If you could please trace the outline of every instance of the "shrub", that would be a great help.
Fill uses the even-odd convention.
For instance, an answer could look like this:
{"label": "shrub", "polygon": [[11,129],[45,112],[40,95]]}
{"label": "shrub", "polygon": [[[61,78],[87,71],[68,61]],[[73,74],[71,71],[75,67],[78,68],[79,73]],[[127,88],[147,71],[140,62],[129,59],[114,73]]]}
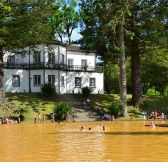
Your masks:
{"label": "shrub", "polygon": [[24,108],[19,108],[13,111],[14,113],[19,115],[20,119],[20,121],[23,121],[25,118],[24,113],[25,115],[28,111],[28,109]]}
{"label": "shrub", "polygon": [[118,117],[119,113],[122,113],[123,109],[123,106],[120,102],[114,101],[112,102],[111,102],[107,108],[110,114],[116,116],[114,117]]}
{"label": "shrub", "polygon": [[55,91],[55,87],[49,83],[44,83],[46,84],[43,84],[41,88],[43,96],[46,97],[52,97],[54,95]]}
{"label": "shrub", "polygon": [[91,93],[91,89],[88,87],[83,87],[82,89],[82,93],[83,97],[89,97],[90,93]]}
{"label": "shrub", "polygon": [[159,94],[159,92],[153,87],[151,88],[149,88],[146,93],[146,95],[151,96],[158,96]]}
{"label": "shrub", "polygon": [[54,105],[54,110],[53,110],[56,115],[55,114],[56,119],[61,120],[65,120],[68,116],[69,115],[73,115],[72,107],[66,103],[62,102],[59,102]]}

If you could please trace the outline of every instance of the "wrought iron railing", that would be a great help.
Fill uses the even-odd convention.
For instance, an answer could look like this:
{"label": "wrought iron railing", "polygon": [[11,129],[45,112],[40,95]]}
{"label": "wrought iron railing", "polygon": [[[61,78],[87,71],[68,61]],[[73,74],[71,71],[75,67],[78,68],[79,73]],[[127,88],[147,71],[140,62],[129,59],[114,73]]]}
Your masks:
{"label": "wrought iron railing", "polygon": [[41,62],[39,63],[11,63],[4,62],[3,66],[5,70],[6,69],[28,69],[26,70],[31,69],[52,69],[68,71],[78,71],[93,72],[93,71],[97,72],[101,72],[103,71],[103,67],[101,66],[87,66],[73,65],[61,64]]}

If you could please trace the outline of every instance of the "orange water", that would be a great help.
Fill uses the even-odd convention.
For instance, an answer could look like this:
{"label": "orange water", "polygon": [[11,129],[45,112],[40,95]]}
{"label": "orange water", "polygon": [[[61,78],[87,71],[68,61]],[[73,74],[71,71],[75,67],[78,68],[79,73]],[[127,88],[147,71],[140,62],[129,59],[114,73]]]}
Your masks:
{"label": "orange water", "polygon": [[[4,125],[0,125],[0,162],[49,162],[47,161],[55,162],[59,161],[68,162],[78,162],[82,161],[87,162],[148,162],[168,162],[168,128],[158,128],[160,127],[153,128],[149,127],[145,127],[144,124],[149,124],[149,121],[145,122],[141,121],[115,121],[113,122],[88,122],[82,123],[42,124],[26,124]],[[80,127],[84,125],[84,131],[80,133]],[[102,126],[105,125],[106,130],[103,133]],[[90,126],[93,130],[87,130]]]}

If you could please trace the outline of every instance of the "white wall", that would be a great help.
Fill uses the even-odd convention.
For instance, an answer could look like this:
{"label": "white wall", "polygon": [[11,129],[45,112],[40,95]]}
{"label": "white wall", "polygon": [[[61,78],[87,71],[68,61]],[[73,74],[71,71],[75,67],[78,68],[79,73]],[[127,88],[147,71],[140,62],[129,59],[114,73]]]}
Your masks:
{"label": "white wall", "polygon": [[[95,78],[96,82],[96,88],[94,88],[92,93],[103,93],[104,91],[104,85],[103,80],[104,78],[103,73],[97,73],[81,72],[67,72],[67,93],[73,93],[74,90],[74,93],[81,93],[81,89],[83,87],[87,87],[85,86],[89,87],[89,78]],[[81,77],[81,88],[76,88],[75,87],[75,77]]]}
{"label": "white wall", "polygon": [[[29,90],[28,74],[28,71],[24,70],[19,70],[5,69],[4,74],[4,87],[6,92],[28,92]],[[12,75],[20,75],[20,87],[12,87]]]}
{"label": "white wall", "polygon": [[34,92],[41,92],[41,86],[34,86],[34,75],[40,75],[41,77],[41,85],[44,84],[44,71],[42,70],[32,70],[30,71],[31,85],[31,91]]}
{"label": "white wall", "polygon": [[87,66],[95,66],[95,54],[94,53],[90,53],[90,54],[80,52],[72,51],[67,51],[67,59],[73,59],[74,66],[75,65],[81,65],[81,60],[87,60]]}
{"label": "white wall", "polygon": [[45,82],[48,83],[48,75],[54,75],[55,77],[55,86],[54,84],[56,92],[58,93],[59,91],[59,81],[58,76],[59,78],[59,74],[58,70],[45,70]]}

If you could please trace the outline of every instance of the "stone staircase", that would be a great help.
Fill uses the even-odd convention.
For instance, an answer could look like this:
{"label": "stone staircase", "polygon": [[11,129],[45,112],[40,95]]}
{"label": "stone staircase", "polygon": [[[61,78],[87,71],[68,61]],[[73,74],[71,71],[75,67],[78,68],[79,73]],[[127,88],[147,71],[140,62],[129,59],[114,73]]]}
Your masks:
{"label": "stone staircase", "polygon": [[59,100],[60,100],[69,104],[73,107],[74,113],[74,121],[93,121],[100,120],[102,115],[103,114],[99,114],[101,113],[97,111],[92,108],[90,108],[88,104],[85,101],[84,102],[82,98],[77,98],[73,95],[59,95]]}

